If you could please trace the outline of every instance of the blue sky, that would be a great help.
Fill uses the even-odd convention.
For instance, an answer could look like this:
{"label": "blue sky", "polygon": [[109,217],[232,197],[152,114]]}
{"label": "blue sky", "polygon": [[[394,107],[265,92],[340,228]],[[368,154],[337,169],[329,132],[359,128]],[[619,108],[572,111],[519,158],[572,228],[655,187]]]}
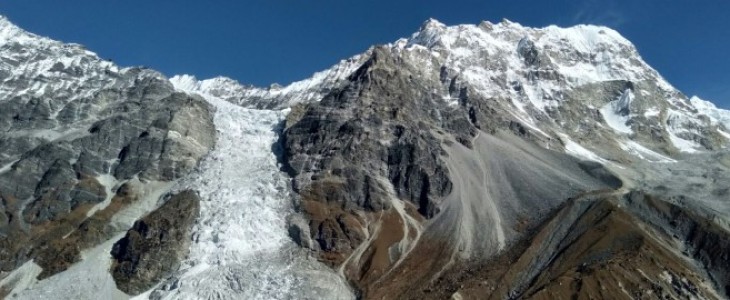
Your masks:
{"label": "blue sky", "polygon": [[481,1],[455,0],[447,1],[413,0],[390,1],[280,0],[213,1],[161,0],[77,0],[69,1],[47,0],[0,0],[0,13],[27,30],[59,40],[84,44],[104,58],[110,58],[122,66],[143,65],[159,70],[168,75],[187,73],[203,78],[225,75],[244,83],[264,86],[276,82],[284,84],[309,77],[312,73],[326,68],[340,60],[361,52],[373,44],[390,42],[410,35],[430,16],[450,25],[483,21],[499,22],[503,17],[529,26],[545,26],[551,24],[566,26],[581,23],[606,25],[616,29],[635,44],[644,58],[673,84],[688,95],[698,95],[730,109],[730,17],[730,1],[726,0],[627,0]]}

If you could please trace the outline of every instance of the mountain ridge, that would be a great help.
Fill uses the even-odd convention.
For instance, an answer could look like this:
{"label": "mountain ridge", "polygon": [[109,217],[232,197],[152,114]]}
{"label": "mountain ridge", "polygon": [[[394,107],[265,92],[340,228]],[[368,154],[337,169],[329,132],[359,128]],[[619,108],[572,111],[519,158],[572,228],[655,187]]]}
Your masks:
{"label": "mountain ridge", "polygon": [[[0,30],[1,128],[0,185],[5,225],[27,219],[28,224],[2,226],[3,236],[50,230],[40,241],[53,245],[19,250],[20,256],[3,258],[2,292],[28,299],[51,295],[86,299],[98,292],[124,298],[109,271],[112,244],[127,234],[150,246],[168,242],[144,237],[145,227],[133,221],[151,217],[178,191],[197,190],[200,217],[169,220],[190,236],[190,242],[172,242],[178,260],[164,263],[177,269],[160,269],[143,253],[125,257],[125,275],[134,278],[156,277],[138,284],[149,289],[140,296],[155,299],[208,297],[291,298],[297,295],[310,298],[455,297],[547,297],[560,295],[607,296],[598,290],[619,287],[628,297],[643,289],[669,297],[697,296],[720,299],[730,267],[726,256],[730,210],[727,202],[730,173],[728,111],[676,90],[640,57],[635,47],[613,29],[595,26],[528,28],[509,21],[451,26],[429,19],[409,38],[371,48],[307,79],[282,87],[256,88],[222,77],[199,81],[189,74],[167,78],[152,69],[120,68],[77,45],[65,44],[27,33],[1,18]],[[623,259],[638,249],[657,254],[658,259],[633,260],[646,273],[642,276]],[[576,279],[562,288],[565,277],[532,276],[541,270],[555,270]],[[65,185],[88,191],[92,198],[64,192]],[[624,274],[600,282],[607,268]],[[486,291],[481,282],[494,283],[508,283]],[[68,286],[74,280],[89,280],[87,286]],[[50,152],[57,156],[51,162],[41,159]],[[610,248],[590,247],[597,241]],[[455,277],[469,284],[453,285]],[[488,268],[491,259],[502,263]]]}

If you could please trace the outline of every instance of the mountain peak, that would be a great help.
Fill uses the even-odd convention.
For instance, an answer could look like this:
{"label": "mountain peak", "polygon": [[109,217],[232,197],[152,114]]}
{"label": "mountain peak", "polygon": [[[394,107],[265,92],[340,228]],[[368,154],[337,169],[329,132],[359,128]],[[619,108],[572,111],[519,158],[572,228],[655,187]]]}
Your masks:
{"label": "mountain peak", "polygon": [[15,40],[19,42],[22,37],[30,37],[30,34],[26,32],[11,22],[7,17],[0,15],[0,44],[4,44],[9,42]]}
{"label": "mountain peak", "polygon": [[423,22],[419,30],[420,31],[430,30],[437,29],[442,29],[446,27],[446,25],[436,19],[432,18],[429,18],[429,19]]}

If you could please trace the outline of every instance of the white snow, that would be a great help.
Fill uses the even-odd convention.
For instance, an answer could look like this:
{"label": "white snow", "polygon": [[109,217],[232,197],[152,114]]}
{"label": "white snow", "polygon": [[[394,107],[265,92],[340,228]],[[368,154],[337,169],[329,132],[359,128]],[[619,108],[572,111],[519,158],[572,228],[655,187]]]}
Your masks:
{"label": "white snow", "polygon": [[660,116],[660,110],[657,108],[648,108],[650,109],[646,109],[644,113],[644,117],[648,118]]}
{"label": "white snow", "polygon": [[[365,54],[352,57],[306,79],[281,87],[260,88],[244,85],[224,76],[201,81],[190,75],[175,76],[169,80],[179,90],[200,94],[217,108],[215,122],[218,132],[216,149],[202,162],[198,170],[178,183],[146,182],[143,201],[118,213],[111,222],[117,227],[126,229],[138,218],[158,205],[159,197],[172,189],[196,189],[202,197],[200,217],[194,228],[190,255],[172,280],[162,283],[137,298],[190,299],[354,298],[342,276],[314,260],[292,243],[288,236],[286,219],[293,211],[289,180],[281,171],[275,154],[281,123],[288,111],[246,109],[228,102],[251,106],[275,100],[280,109],[301,101],[319,101],[326,91],[345,81],[367,58],[369,50]],[[615,31],[604,27],[582,25],[569,28],[548,27],[535,30],[507,20],[497,24],[447,26],[431,18],[410,39],[401,39],[389,46],[422,72],[431,72],[445,65],[474,91],[486,98],[510,99],[515,117],[532,130],[548,136],[538,125],[549,122],[546,111],[561,105],[563,91],[591,83],[613,80],[655,81],[665,93],[676,90],[643,61],[632,44]],[[29,97],[50,93],[57,97],[68,97],[67,103],[92,96],[101,89],[116,87],[120,83],[99,74],[127,72],[78,45],[64,44],[25,32],[0,16],[0,46],[15,42],[24,47],[25,51],[1,53],[0,70],[11,74],[3,81],[24,80],[23,76],[46,79],[18,89],[11,84],[0,85],[0,99],[13,95]],[[30,261],[1,282],[15,281],[22,298],[122,298],[109,277],[109,248],[118,237],[84,253],[84,260],[67,271],[40,282],[33,280],[39,268]],[[626,90],[619,98],[603,106],[600,111],[609,127],[621,134],[631,134],[629,109],[634,98],[632,90]],[[666,122],[671,142],[683,152],[693,152],[701,146],[678,136],[689,134],[698,120],[685,112],[669,110]],[[517,52],[518,44],[527,37],[547,56],[549,68],[527,66]],[[701,113],[730,129],[730,112],[716,108],[713,104],[695,97],[689,101]],[[627,139],[620,148],[640,158],[658,162],[675,161]],[[603,163],[609,161],[560,133],[567,154]],[[35,136],[51,140],[85,133],[55,129],[34,131]],[[404,231],[415,230],[420,238],[421,228],[394,202],[394,206],[404,218]],[[527,71],[554,71],[561,80],[529,78]],[[84,75],[76,78],[61,71],[49,71],[58,64],[82,70]],[[116,183],[110,175],[98,178],[109,193]],[[408,252],[416,240],[399,242],[400,251]],[[644,111],[645,118],[660,116],[659,107]],[[459,104],[447,94],[443,97],[453,107]],[[92,210],[104,209],[111,199],[107,199]],[[143,71],[139,76],[162,76],[151,71]],[[54,107],[50,114],[53,119],[63,107]],[[75,125],[94,120],[80,120],[77,113]],[[53,56],[38,55],[44,51],[58,54]],[[0,167],[0,172],[7,170],[12,164]],[[512,88],[512,83],[518,83],[522,89]],[[438,72],[421,75],[438,77]],[[505,245],[503,236],[497,244]],[[727,138],[730,134],[718,129]],[[25,62],[16,67],[15,61]],[[171,131],[172,138],[180,135]]]}
{"label": "white snow", "polygon": [[717,131],[724,137],[729,140],[730,140],[730,133],[728,133],[719,129]]}
{"label": "white snow", "polygon": [[708,101],[703,100],[696,96],[690,97],[690,104],[697,109],[699,113],[708,116],[715,123],[720,123],[724,125],[730,131],[730,111],[718,108],[712,103]]}
{"label": "white snow", "polygon": [[629,140],[620,144],[620,146],[623,150],[628,152],[640,158],[653,162],[663,162],[667,163],[672,162],[676,162],[676,160],[667,157],[649,149],[634,141]]}
{"label": "white snow", "polygon": [[106,196],[105,200],[91,208],[87,213],[87,217],[89,217],[96,213],[96,212],[104,209],[110,204],[113,197],[115,193],[113,191],[117,182],[116,178],[109,174],[104,174],[96,177],[97,181],[103,186],[105,190]]}
{"label": "white snow", "polygon": [[665,122],[668,135],[669,135],[670,140],[675,147],[682,152],[692,153],[699,151],[696,149],[702,149],[702,146],[695,142],[678,136],[681,134],[692,134],[692,131],[686,128],[696,128],[701,125],[697,119],[695,119],[688,115],[679,111],[669,109],[667,112],[667,118]]}
{"label": "white snow", "polygon": [[698,151],[697,149],[701,147],[700,145],[692,141],[691,141],[681,138],[675,134],[671,131],[668,131],[670,140],[675,147],[682,152],[693,153]]}
{"label": "white snow", "polygon": [[[254,106],[275,100],[282,101],[276,104],[277,107],[284,108],[299,102],[318,101],[324,96],[323,92],[340,83],[360,66],[367,55],[363,54],[343,60],[326,70],[314,73],[310,78],[295,82],[283,87],[274,84],[268,88],[262,88],[243,85],[230,78],[222,77],[200,80],[191,75],[176,75],[169,79],[177,89],[207,95],[245,106]],[[250,103],[251,99],[255,99],[257,103]]]}
{"label": "white snow", "polygon": [[567,135],[563,134],[558,134],[561,140],[565,146],[566,153],[579,158],[584,159],[590,160],[602,163],[608,163],[608,161],[595,153],[585,148],[579,144],[571,140]]}
{"label": "white snow", "polygon": [[20,160],[14,160],[10,162],[4,165],[5,166],[0,166],[0,174],[10,170],[15,163],[19,161]]}
{"label": "white snow", "polygon": [[[117,235],[96,247],[82,251],[82,260],[72,266],[67,270],[40,281],[36,281],[35,277],[40,271],[27,263],[21,268],[25,268],[21,276],[32,277],[32,279],[23,279],[22,285],[18,285],[14,291],[18,295],[18,299],[100,299],[127,299],[127,295],[117,289],[114,281],[109,272],[111,264],[111,249],[114,243],[123,237],[134,222],[154,208],[161,196],[171,188],[173,183],[165,182],[148,182],[144,185],[139,185],[139,181],[134,178],[129,183],[144,188],[140,192],[139,201],[124,209],[112,218],[110,223],[117,231]],[[101,180],[109,180],[102,177]]]}
{"label": "white snow", "polygon": [[630,119],[629,109],[634,97],[632,90],[628,89],[622,93],[618,99],[610,102],[603,106],[600,111],[604,119],[609,126],[617,132],[625,134],[632,134],[633,130],[626,124]]}
{"label": "white snow", "polygon": [[126,207],[114,215],[110,221],[110,224],[116,228],[126,230],[130,228],[136,220],[153,210],[157,207],[162,196],[170,190],[174,184],[174,182],[149,181],[142,183],[136,177],[126,182],[135,186],[135,188],[139,189],[139,200],[131,205]]}
{"label": "white snow", "polygon": [[36,277],[42,272],[42,268],[36,264],[32,259],[11,272],[4,278],[0,282],[0,288],[8,290],[9,288],[8,295],[13,295],[28,288],[28,287],[37,282]]}
{"label": "white snow", "polygon": [[17,299],[124,299],[128,298],[125,294],[117,289],[114,281],[108,270],[111,265],[111,248],[116,241],[122,238],[125,233],[121,233],[108,241],[96,247],[82,252],[82,261],[75,264],[65,271],[38,282],[34,282],[26,286],[24,290],[17,292]]}

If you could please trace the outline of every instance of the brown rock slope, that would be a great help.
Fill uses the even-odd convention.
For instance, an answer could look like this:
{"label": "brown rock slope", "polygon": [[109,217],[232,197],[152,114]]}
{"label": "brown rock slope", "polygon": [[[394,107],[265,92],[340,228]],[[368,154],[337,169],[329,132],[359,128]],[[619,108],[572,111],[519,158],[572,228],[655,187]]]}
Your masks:
{"label": "brown rock slope", "polygon": [[[540,299],[723,299],[727,297],[728,250],[729,233],[701,217],[687,212],[679,207],[638,192],[633,192],[623,196],[600,192],[588,194],[570,201],[552,217],[515,246],[490,259],[465,261],[454,264],[451,268],[428,281],[421,281],[418,286],[397,284],[408,280],[400,278],[377,287],[367,298],[376,299]],[[674,225],[661,228],[643,221],[649,214],[659,214]],[[691,234],[679,235],[683,227],[692,227]]]}

